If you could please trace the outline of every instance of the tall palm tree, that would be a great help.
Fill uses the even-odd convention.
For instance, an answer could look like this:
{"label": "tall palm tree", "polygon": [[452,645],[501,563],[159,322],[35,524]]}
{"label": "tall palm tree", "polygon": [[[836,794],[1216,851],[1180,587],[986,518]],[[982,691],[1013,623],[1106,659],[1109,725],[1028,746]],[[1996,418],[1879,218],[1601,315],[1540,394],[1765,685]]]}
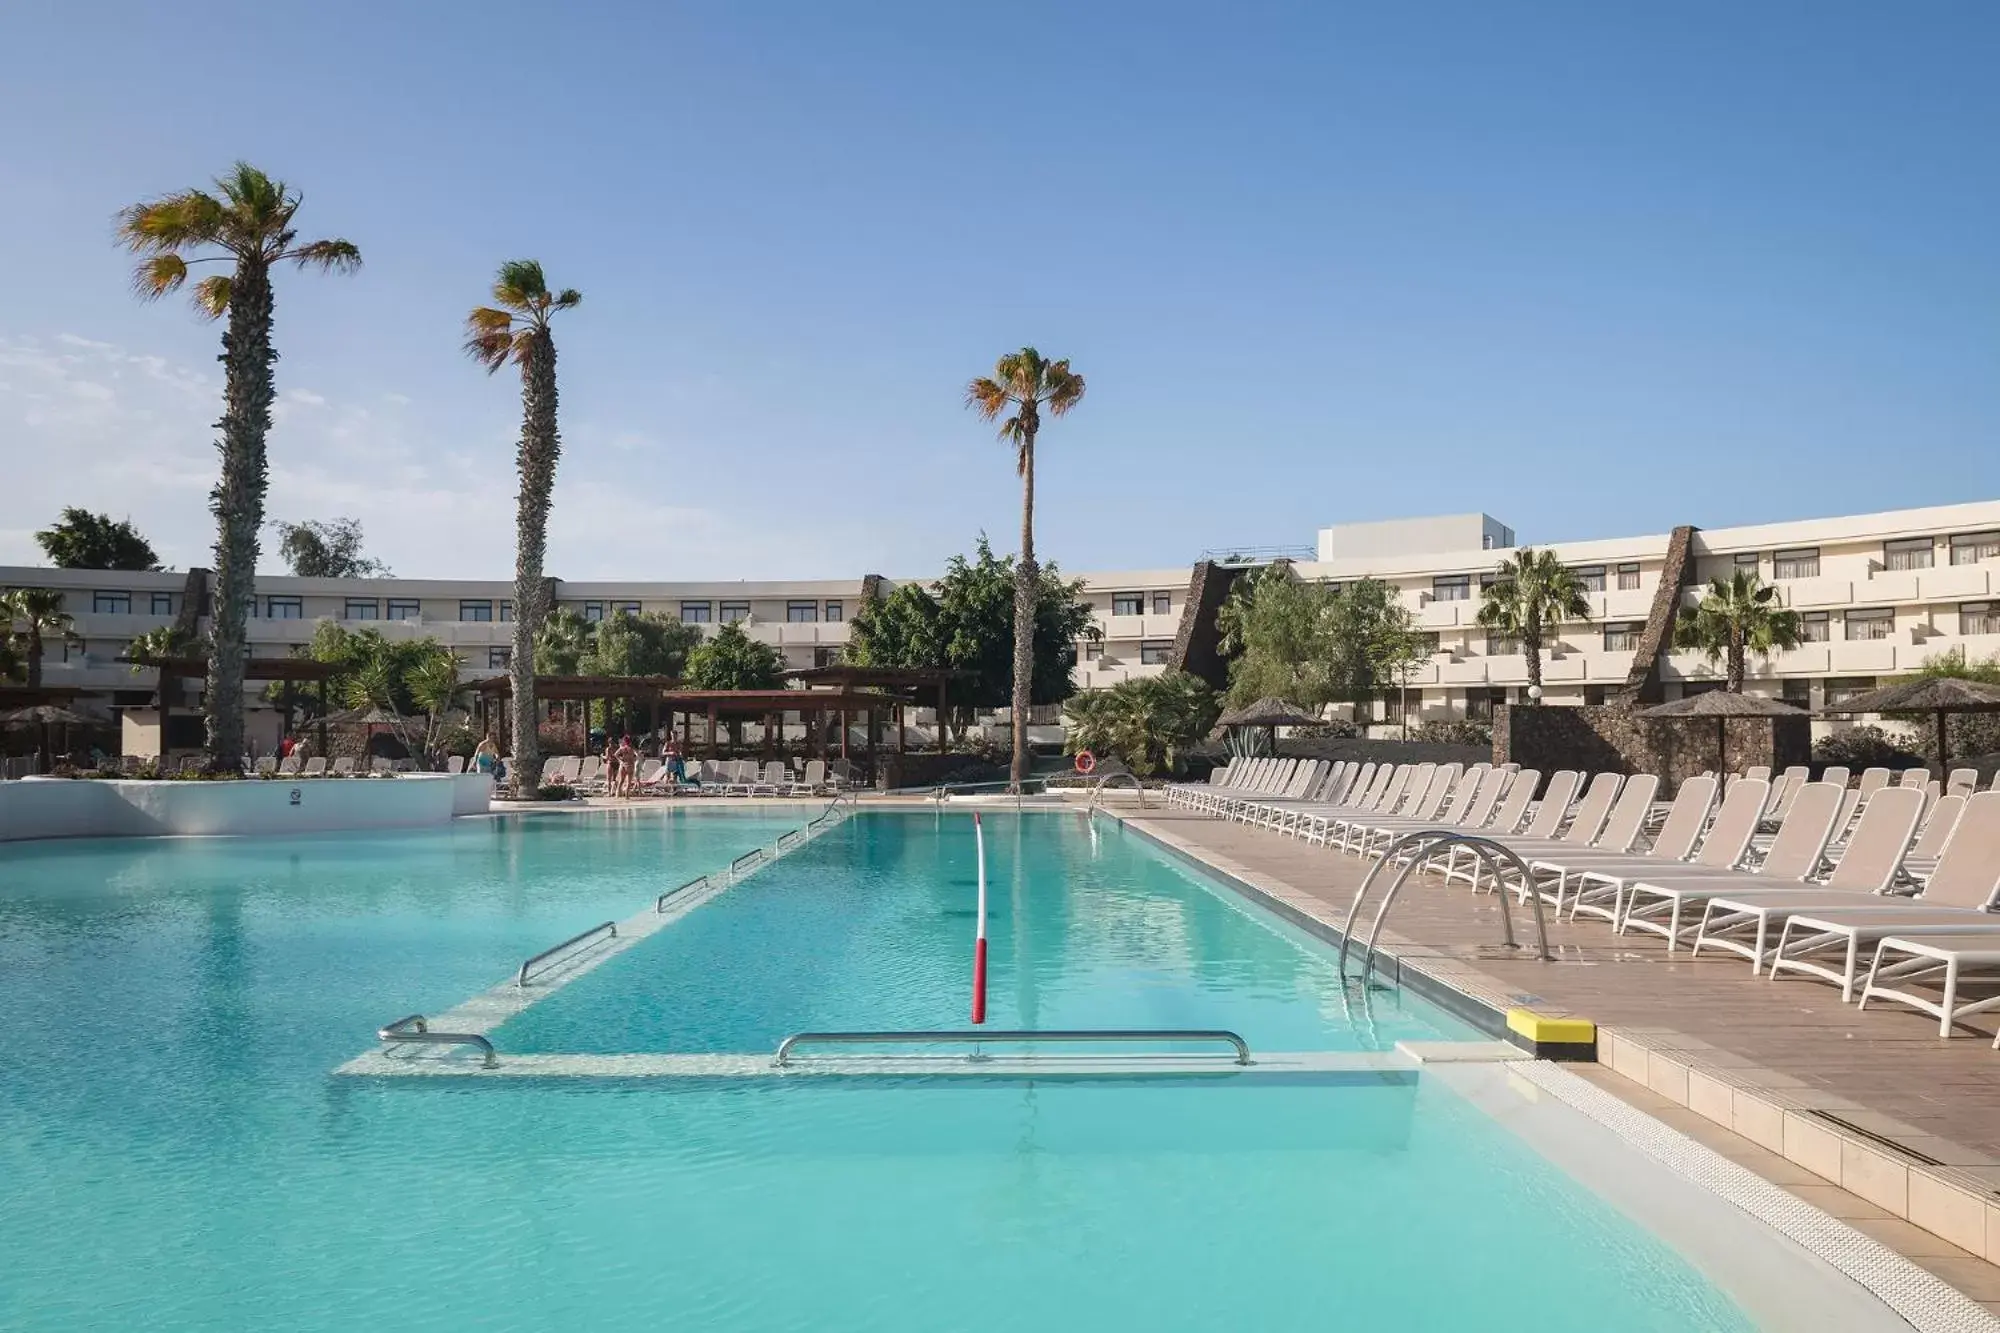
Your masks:
{"label": "tall palm tree", "polygon": [[63,595],[56,590],[39,588],[22,588],[0,595],[0,619],[9,629],[19,623],[18,640],[25,652],[27,685],[31,689],[40,689],[43,677],[43,656],[45,640],[52,637],[61,640],[73,639],[73,619],[63,608]]}
{"label": "tall palm tree", "polygon": [[550,326],[553,314],[579,305],[582,296],[574,288],[551,292],[537,260],[514,260],[502,264],[492,289],[493,306],[476,307],[468,314],[465,350],[492,374],[511,362],[519,367],[522,379],[523,422],[517,453],[519,479],[513,639],[510,660],[515,789],[519,792],[539,774],[539,722],[535,689],[535,645],[549,608],[543,566],[554,476],[559,454],[557,356]]}
{"label": "tall palm tree", "polygon": [[1538,702],[1541,682],[1541,650],[1548,635],[1558,630],[1562,623],[1587,618],[1590,610],[1587,593],[1576,573],[1563,564],[1554,551],[1523,548],[1514,556],[1498,564],[1496,581],[1483,590],[1476,623],[1507,637],[1518,640],[1525,655],[1528,680]]}
{"label": "tall palm tree", "polygon": [[195,282],[190,292],[196,309],[209,319],[229,318],[222,341],[226,399],[220,427],[221,474],[210,501],[218,522],[215,611],[204,705],[210,768],[233,772],[244,753],[243,677],[247,621],[254,598],[254,578],[268,482],[266,440],[275,396],[272,269],[281,263],[344,274],[361,266],[359,249],[344,239],[298,242],[294,222],[302,197],[248,163],[239,162],[208,191],[192,188],[133,205],[118,214],[118,238],[139,258],[134,284],[142,299],[156,299],[183,287],[195,265],[230,265]]}
{"label": "tall palm tree", "polygon": [[1749,650],[1761,654],[1798,647],[1803,638],[1800,616],[1777,602],[1777,588],[1763,584],[1756,573],[1736,571],[1731,576],[1712,578],[1697,605],[1679,609],[1672,638],[1676,648],[1701,652],[1711,662],[1726,661],[1726,690],[1742,692]]}
{"label": "tall palm tree", "polygon": [[1068,360],[1047,361],[1031,346],[999,357],[993,376],[974,378],[967,386],[966,403],[986,421],[1000,420],[999,437],[1016,449],[1018,472],[1023,484],[1021,543],[1016,573],[1012,705],[1013,724],[1010,789],[1018,793],[1027,769],[1026,727],[1031,697],[1034,628],[1039,590],[1039,574],[1033,548],[1034,450],[1044,408],[1052,416],[1063,416],[1081,400],[1086,389],[1084,378],[1070,369]]}

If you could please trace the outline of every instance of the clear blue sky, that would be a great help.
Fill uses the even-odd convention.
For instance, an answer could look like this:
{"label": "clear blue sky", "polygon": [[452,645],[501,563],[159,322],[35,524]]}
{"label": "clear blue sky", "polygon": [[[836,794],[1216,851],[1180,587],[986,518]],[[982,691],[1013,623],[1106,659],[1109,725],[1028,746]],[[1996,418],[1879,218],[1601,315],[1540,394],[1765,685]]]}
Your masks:
{"label": "clear blue sky", "polygon": [[504,257],[535,256],[587,298],[560,331],[566,433],[550,570],[565,577],[927,573],[984,527],[1011,549],[1018,501],[1009,456],[959,404],[963,381],[1024,341],[1074,360],[1090,396],[1044,436],[1040,549],[1072,569],[1184,564],[1206,546],[1305,541],[1327,521],[1487,508],[1532,542],[1995,497],[2000,412],[2000,5],[1841,3],[1282,5],[824,3],[155,6],[15,1],[0,16],[0,243],[13,271],[0,312],[0,462],[19,483],[0,523],[0,561],[28,557],[27,531],[68,501],[130,513],[184,564],[208,542],[215,334],[178,304],[136,305],[108,233],[119,204],[207,178],[241,155],[304,188],[307,233],[349,236],[367,257],[359,277],[287,276],[279,292],[281,419],[272,439],[275,516],[357,515],[400,575],[505,573],[510,565],[514,383],[486,379],[458,351],[458,324]]}

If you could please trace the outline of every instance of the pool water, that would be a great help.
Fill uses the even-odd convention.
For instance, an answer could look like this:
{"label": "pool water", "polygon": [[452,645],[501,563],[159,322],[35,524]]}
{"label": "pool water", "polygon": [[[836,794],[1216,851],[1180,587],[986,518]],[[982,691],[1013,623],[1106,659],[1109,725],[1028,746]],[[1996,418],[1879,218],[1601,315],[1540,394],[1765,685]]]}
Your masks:
{"label": "pool water", "polygon": [[[1745,1317],[1671,1250],[1432,1079],[1372,1085],[646,1079],[477,1081],[332,1076],[387,1017],[446,1008],[505,977],[526,955],[770,840],[787,823],[742,807],[668,813],[458,822],[450,830],[348,838],[86,842],[0,847],[0,1282],[0,1326],[30,1328],[510,1329],[687,1327],[762,1330],[1101,1328],[1740,1329]],[[760,1050],[793,1025],[962,1024],[970,921],[962,832],[907,816],[866,814],[749,879],[500,1028],[505,1050]],[[1455,1022],[1407,998],[1350,1024],[1321,945],[1272,925],[1134,836],[1059,816],[991,824],[993,1020],[1033,1024],[1187,1021],[1237,1027],[1264,1048],[1360,1049],[1403,1035],[1458,1035]],[[1518,1261],[1561,1254],[1559,1290]]]}

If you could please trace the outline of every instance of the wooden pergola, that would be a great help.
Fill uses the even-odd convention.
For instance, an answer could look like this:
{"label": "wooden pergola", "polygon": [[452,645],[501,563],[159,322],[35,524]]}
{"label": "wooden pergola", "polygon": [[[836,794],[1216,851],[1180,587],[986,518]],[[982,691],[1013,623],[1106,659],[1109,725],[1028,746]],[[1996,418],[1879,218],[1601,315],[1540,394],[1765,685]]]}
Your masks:
{"label": "wooden pergola", "polygon": [[[652,704],[680,684],[679,678],[667,676],[574,676],[536,675],[535,696],[538,704],[545,701],[580,702],[619,700]],[[475,680],[470,686],[475,696],[477,729],[483,734],[493,734],[503,751],[512,752],[506,732],[508,722],[506,709],[497,706],[512,695],[511,676],[504,674]]]}
{"label": "wooden pergola", "polygon": [[796,669],[786,672],[786,678],[800,682],[808,690],[827,688],[844,691],[863,690],[886,694],[896,699],[897,751],[901,753],[907,750],[905,705],[925,705],[925,695],[934,691],[938,722],[938,744],[942,752],[948,705],[947,692],[952,681],[974,677],[977,673],[964,669],[835,665]]}
{"label": "wooden pergola", "polygon": [[866,719],[868,742],[867,755],[872,769],[877,725],[885,711],[901,709],[902,701],[889,694],[867,691],[824,689],[769,689],[765,690],[672,690],[658,696],[671,730],[675,714],[680,715],[683,750],[692,749],[692,723],[696,717],[706,718],[706,742],[710,756],[716,755],[718,722],[728,719],[758,718],[764,722],[766,751],[771,748],[773,722],[779,722],[785,713],[798,713],[805,723],[809,749],[816,734],[821,757],[832,758],[827,718],[837,715],[839,731],[839,758],[849,758],[848,722],[858,714]]}
{"label": "wooden pergola", "polygon": [[[253,658],[246,660],[243,676],[246,681],[317,682],[319,703],[318,736],[320,754],[327,754],[326,716],[328,711],[327,681],[339,671],[334,664],[299,657]],[[187,678],[206,679],[209,669],[209,659],[205,657],[177,657],[138,661],[121,656],[118,661],[159,670],[160,731],[163,754],[171,708],[168,681]],[[282,734],[290,735],[293,719],[292,697],[288,690],[284,700]]]}

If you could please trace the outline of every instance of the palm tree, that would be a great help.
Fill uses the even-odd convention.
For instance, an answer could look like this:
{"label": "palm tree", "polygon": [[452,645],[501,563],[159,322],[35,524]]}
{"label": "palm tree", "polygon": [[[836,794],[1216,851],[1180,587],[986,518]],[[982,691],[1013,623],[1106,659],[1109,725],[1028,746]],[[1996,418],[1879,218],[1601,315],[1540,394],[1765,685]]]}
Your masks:
{"label": "palm tree", "polygon": [[1515,556],[1499,563],[1495,582],[1484,589],[1476,623],[1520,642],[1525,657],[1529,684],[1538,702],[1541,682],[1541,650],[1546,636],[1565,622],[1587,618],[1590,608],[1586,591],[1577,575],[1552,551],[1522,548]]}
{"label": "palm tree", "polygon": [[17,634],[26,656],[26,683],[29,689],[40,689],[43,677],[43,655],[45,639],[74,640],[72,617],[64,611],[62,594],[56,590],[39,588],[22,588],[0,596],[0,619],[10,628],[17,623],[24,627]]}
{"label": "palm tree", "polygon": [[1031,346],[999,358],[993,376],[972,379],[966,389],[966,403],[986,421],[997,420],[1011,408],[1013,413],[1000,421],[999,437],[1014,446],[1023,487],[1021,545],[1016,571],[1012,706],[1013,723],[1010,789],[1018,793],[1027,768],[1026,728],[1031,696],[1034,630],[1040,579],[1033,549],[1034,449],[1044,407],[1052,417],[1064,415],[1085,395],[1084,377],[1071,371],[1068,360],[1047,361]]}
{"label": "palm tree", "polygon": [[298,242],[294,222],[302,197],[246,162],[215,181],[215,193],[192,188],[133,205],[118,214],[118,238],[139,258],[134,284],[142,299],[156,299],[184,286],[194,265],[224,264],[232,267],[197,280],[190,291],[197,310],[209,319],[229,318],[222,341],[226,399],[220,427],[221,474],[210,501],[218,522],[215,611],[204,705],[210,768],[234,772],[244,751],[243,678],[247,621],[254,597],[254,578],[268,482],[266,444],[275,393],[271,269],[281,263],[344,274],[360,267],[360,252],[350,241],[334,239]]}
{"label": "palm tree", "polygon": [[1762,584],[1757,574],[1738,570],[1730,576],[1713,578],[1696,606],[1679,609],[1672,640],[1676,648],[1701,652],[1709,662],[1726,661],[1726,690],[1741,693],[1744,683],[1747,653],[1753,650],[1761,655],[1797,647],[1802,640],[1801,617],[1777,602],[1777,588]]}
{"label": "palm tree", "polygon": [[474,308],[468,315],[465,350],[492,374],[511,362],[519,367],[522,378],[523,423],[517,454],[519,479],[513,639],[510,660],[515,789],[521,792],[539,771],[539,723],[535,693],[535,645],[549,605],[543,567],[554,474],[560,451],[556,354],[550,322],[555,312],[576,307],[582,298],[574,288],[551,293],[539,261],[516,260],[502,264],[492,289],[493,305]]}

